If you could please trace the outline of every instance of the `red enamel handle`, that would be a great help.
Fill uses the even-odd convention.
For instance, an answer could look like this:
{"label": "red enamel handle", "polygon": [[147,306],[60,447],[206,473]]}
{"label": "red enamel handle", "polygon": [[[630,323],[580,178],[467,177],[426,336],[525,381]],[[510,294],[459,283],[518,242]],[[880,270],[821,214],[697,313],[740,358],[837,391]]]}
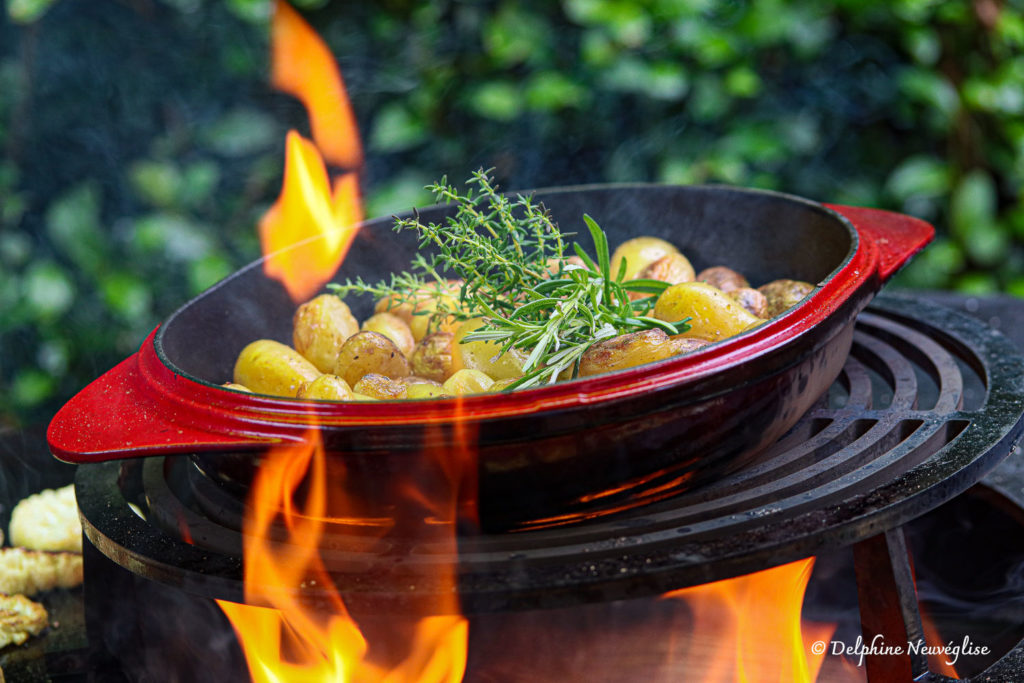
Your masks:
{"label": "red enamel handle", "polygon": [[[140,350],[89,384],[58,411],[48,426],[47,438],[52,454],[59,459],[73,463],[90,463],[145,454],[185,453],[200,450],[246,449],[282,440],[280,435],[256,425],[244,432],[221,425],[221,413],[214,401],[204,399],[204,392],[189,398],[204,388],[184,378],[177,377],[160,363],[153,350],[153,333],[145,341]],[[227,395],[223,400],[240,400],[229,392],[216,392]],[[177,384],[194,385],[183,388]]]}
{"label": "red enamel handle", "polygon": [[824,205],[851,221],[861,237],[874,243],[879,252],[879,276],[884,283],[893,276],[911,257],[922,249],[933,239],[935,231],[931,225],[919,219],[902,214],[877,209],[830,204]]}

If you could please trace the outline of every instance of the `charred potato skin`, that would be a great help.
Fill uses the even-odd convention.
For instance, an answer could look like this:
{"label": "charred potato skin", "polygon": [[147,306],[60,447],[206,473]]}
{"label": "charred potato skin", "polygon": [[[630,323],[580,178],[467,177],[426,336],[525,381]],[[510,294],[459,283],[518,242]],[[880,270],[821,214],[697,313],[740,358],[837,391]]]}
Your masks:
{"label": "charred potato skin", "polygon": [[299,306],[293,317],[293,347],[321,372],[330,372],[339,349],[346,340],[359,331],[359,325],[349,308],[339,297],[331,294],[322,294]]}
{"label": "charred potato skin", "polygon": [[286,397],[295,397],[303,383],[311,382],[322,374],[313,364],[291,347],[271,339],[262,339],[252,342],[243,349],[236,361],[233,373],[233,382],[248,388],[255,393]]}
{"label": "charred potato skin", "polygon": [[629,368],[652,362],[666,359],[685,351],[687,346],[692,346],[670,337],[661,329],[649,329],[622,335],[595,343],[581,357],[579,369],[579,377],[586,377]]}
{"label": "charred potato skin", "polygon": [[654,317],[671,323],[689,317],[690,329],[678,336],[685,338],[698,338],[713,342],[733,336],[764,322],[764,320],[750,313],[727,294],[709,284],[702,282],[691,282],[670,286],[658,297],[653,313]]}
{"label": "charred potato skin", "polygon": [[332,372],[346,381],[356,393],[362,393],[353,388],[367,374],[379,374],[394,380],[408,376],[410,372],[408,360],[398,347],[390,339],[379,333],[365,330],[350,337],[342,346],[338,353]]}
{"label": "charred potato skin", "polygon": [[757,289],[767,298],[767,306],[766,317],[774,317],[784,312],[799,302],[814,290],[814,286],[808,282],[786,279],[779,279],[763,285]]}
{"label": "charred potato skin", "polygon": [[416,375],[442,383],[453,374],[453,354],[454,334],[447,332],[437,332],[426,336],[417,343],[410,358],[411,371]]}

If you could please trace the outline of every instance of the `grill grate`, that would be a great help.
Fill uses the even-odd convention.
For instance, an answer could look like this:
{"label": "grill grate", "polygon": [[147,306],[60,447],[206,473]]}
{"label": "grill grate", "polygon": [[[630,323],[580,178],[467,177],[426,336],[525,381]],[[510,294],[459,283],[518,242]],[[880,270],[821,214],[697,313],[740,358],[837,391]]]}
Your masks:
{"label": "grill grate", "polygon": [[[752,466],[707,487],[670,497],[675,474],[668,470],[638,485],[626,510],[599,519],[497,535],[467,535],[460,539],[458,561],[463,609],[468,612],[534,608],[655,595],[669,590],[746,573],[855,543],[898,527],[965,490],[1007,455],[1022,430],[1020,418],[1024,405],[1024,360],[1006,339],[967,316],[916,300],[882,296],[858,319],[853,350],[841,377],[816,408]],[[242,599],[238,499],[212,488],[189,458],[171,457],[81,466],[76,480],[87,536],[103,554],[138,573],[212,598]],[[328,540],[327,561],[347,602],[383,608],[404,605],[433,591],[428,581],[415,581],[419,568],[443,559],[403,538],[390,539],[390,551],[359,549],[358,538],[339,528]],[[147,509],[149,522],[126,510],[129,500]],[[193,544],[182,541],[184,527]]]}

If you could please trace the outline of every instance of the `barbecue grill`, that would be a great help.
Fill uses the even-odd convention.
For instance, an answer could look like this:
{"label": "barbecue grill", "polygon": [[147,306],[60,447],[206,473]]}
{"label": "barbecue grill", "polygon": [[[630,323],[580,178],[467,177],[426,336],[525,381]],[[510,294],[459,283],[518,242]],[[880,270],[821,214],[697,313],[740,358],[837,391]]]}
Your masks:
{"label": "barbecue grill", "polygon": [[[671,470],[636,491],[633,507],[566,526],[523,529],[514,533],[466,535],[459,539],[458,568],[463,610],[490,622],[528,610],[585,610],[640,601],[672,589],[735,576],[803,557],[852,546],[865,637],[880,632],[891,642],[905,641],[922,632],[902,527],[971,487],[1011,451],[1022,430],[1021,356],[1007,340],[973,318],[916,299],[885,296],[858,318],[850,357],[832,388],[802,420],[754,463],[710,486],[673,495]],[[198,643],[222,642],[224,655],[215,666],[244,669],[225,620],[216,617],[211,598],[241,600],[240,497],[223,482],[203,474],[201,460],[185,457],[159,457],[79,466],[76,479],[87,542],[86,595],[90,644],[108,661],[135,672],[182,665],[183,654]],[[395,614],[428,595],[434,587],[418,580],[417,549],[391,538],[393,552],[365,551],[343,541],[350,531],[341,527],[333,540],[341,550],[327,554],[346,603],[356,612]],[[923,657],[867,657],[868,680],[900,680],[927,674],[933,680]],[[1023,505],[1021,470],[1004,466],[988,480],[990,489]],[[1018,646],[989,670],[990,680],[1011,680],[1024,662],[1024,647]],[[172,606],[178,618],[169,621],[161,609],[138,609],[139,605]],[[315,604],[321,597],[315,587],[305,587],[302,596]]]}

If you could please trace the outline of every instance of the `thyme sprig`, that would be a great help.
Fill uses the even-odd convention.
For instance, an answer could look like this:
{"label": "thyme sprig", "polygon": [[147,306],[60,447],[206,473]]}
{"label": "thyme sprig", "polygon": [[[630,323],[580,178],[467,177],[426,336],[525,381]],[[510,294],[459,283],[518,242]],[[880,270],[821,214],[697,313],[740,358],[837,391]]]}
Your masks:
{"label": "thyme sprig", "polygon": [[[391,275],[389,280],[371,284],[359,279],[330,287],[340,296],[358,292],[378,298],[390,297],[391,305],[414,304],[424,291],[447,292],[449,277],[462,280],[457,305],[450,305],[444,297],[438,297],[438,317],[452,316],[462,320],[482,315],[486,323],[464,337],[463,342],[488,341],[500,344],[502,354],[516,348],[527,352],[523,377],[508,387],[515,388],[553,382],[568,370],[575,378],[582,355],[596,342],[629,332],[658,328],[675,335],[690,329],[686,320],[670,323],[647,316],[667,282],[639,279],[624,281],[625,261],[613,276],[607,235],[589,215],[582,216],[593,242],[595,259],[574,241],[572,249],[583,265],[571,263],[566,252],[565,237],[542,204],[529,197],[500,195],[486,170],[474,173],[462,194],[445,179],[428,187],[439,201],[451,204],[455,210],[442,224],[421,222],[419,215],[396,220],[395,231],[412,230],[418,234],[420,249],[413,258],[411,271]],[[631,302],[630,292],[647,295]]]}

